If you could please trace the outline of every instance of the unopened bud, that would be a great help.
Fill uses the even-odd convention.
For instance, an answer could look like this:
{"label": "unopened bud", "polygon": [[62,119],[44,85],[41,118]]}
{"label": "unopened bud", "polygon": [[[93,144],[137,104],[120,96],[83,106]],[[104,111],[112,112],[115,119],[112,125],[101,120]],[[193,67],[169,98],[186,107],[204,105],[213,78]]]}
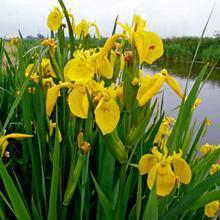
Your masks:
{"label": "unopened bud", "polygon": [[83,141],[80,148],[81,148],[81,149],[83,153],[83,154],[87,154],[91,148],[91,146],[87,141]]}
{"label": "unopened bud", "polygon": [[139,80],[136,76],[132,81],[132,85],[136,86],[137,85],[139,84]]}
{"label": "unopened bud", "polygon": [[124,53],[124,60],[127,64],[131,64],[132,62],[132,51],[131,51],[127,49],[126,49]]}
{"label": "unopened bud", "polygon": [[81,148],[81,146],[83,142],[83,134],[84,136],[83,131],[80,131],[77,137],[77,143],[79,148]]}

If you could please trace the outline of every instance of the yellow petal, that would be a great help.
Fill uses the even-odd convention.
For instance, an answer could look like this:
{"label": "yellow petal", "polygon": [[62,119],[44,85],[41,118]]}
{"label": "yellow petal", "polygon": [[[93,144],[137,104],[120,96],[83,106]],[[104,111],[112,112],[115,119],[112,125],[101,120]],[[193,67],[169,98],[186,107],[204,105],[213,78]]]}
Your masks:
{"label": "yellow petal", "polygon": [[148,34],[145,32],[136,33],[135,31],[134,35],[134,39],[135,45],[137,49],[138,54],[140,63],[141,64],[145,61],[145,57],[146,58],[149,51],[148,47],[149,49],[151,45],[151,43],[146,35]]}
{"label": "yellow petal", "polygon": [[133,24],[134,22],[134,31],[139,32],[141,32],[145,30],[147,25],[146,20],[145,20],[139,15],[135,14],[133,20],[134,20]]}
{"label": "yellow petal", "polygon": [[50,29],[50,30],[54,31],[58,30],[62,22],[62,15],[59,10],[60,9],[56,8],[48,15],[48,19],[47,22],[48,26]]}
{"label": "yellow petal", "polygon": [[[142,89],[142,88],[142,84],[138,90],[137,97],[138,102],[140,106],[142,106],[146,104],[151,98],[157,94],[163,85],[165,81],[165,76],[159,73],[155,75],[152,82],[148,82],[144,85],[143,86],[146,88]],[[144,92],[145,91],[147,92]]]}
{"label": "yellow petal", "polygon": [[65,81],[70,81],[67,76],[68,72],[71,67],[72,63],[73,65],[75,61],[75,59],[72,59],[68,61],[64,68],[64,77]]}
{"label": "yellow petal", "polygon": [[202,103],[202,99],[200,98],[196,98],[195,102],[192,108],[193,110],[199,105]]}
{"label": "yellow petal", "polygon": [[219,169],[220,171],[220,165],[218,164],[212,164],[210,171],[210,175],[212,175],[218,171]]}
{"label": "yellow petal", "polygon": [[205,215],[211,218],[214,218],[216,215],[219,210],[220,212],[220,205],[219,201],[213,201],[209,203],[205,206]]}
{"label": "yellow petal", "polygon": [[75,32],[77,37],[80,38],[81,35],[81,33],[84,38],[88,35],[88,33],[89,26],[86,20],[84,19],[82,19],[80,23],[75,27]]}
{"label": "yellow petal", "polygon": [[[55,78],[57,77],[53,69],[51,64],[50,59],[46,58],[43,58],[41,62],[42,74],[42,76],[46,76],[47,77],[51,76]],[[38,70],[39,69],[38,71],[40,72],[41,70],[39,66]]]}
{"label": "yellow petal", "polygon": [[4,153],[6,148],[9,143],[7,140],[10,139],[20,139],[33,137],[33,135],[26,134],[16,133],[13,133],[3,136],[0,137],[0,156],[3,157]]}
{"label": "yellow petal", "polygon": [[113,70],[115,63],[116,59],[117,55],[116,57],[116,52],[113,50],[111,50],[110,57],[110,62]]}
{"label": "yellow petal", "polygon": [[102,133],[104,135],[112,132],[116,127],[120,118],[120,111],[117,102],[112,98],[107,98],[103,97],[100,101],[96,108],[94,112],[95,114],[95,118],[96,122]]}
{"label": "yellow petal", "polygon": [[89,103],[86,91],[86,88],[82,85],[75,85],[74,89],[72,91],[69,95],[68,99],[68,103],[70,108],[70,111],[76,116],[84,119],[87,118],[88,115]]}
{"label": "yellow petal", "polygon": [[95,28],[98,39],[102,38],[101,37],[101,35],[98,27],[96,23],[94,22],[92,22],[88,25],[90,26],[94,26]]}
{"label": "yellow petal", "polygon": [[46,112],[47,116],[50,116],[52,112],[57,101],[57,99],[60,94],[60,88],[63,86],[59,85],[55,85],[57,86],[54,86],[50,88],[48,88],[46,98]]}
{"label": "yellow petal", "polygon": [[89,80],[93,77],[94,73],[94,67],[92,63],[89,60],[80,58],[76,58],[72,60],[66,65],[68,65],[65,70],[65,78],[66,76],[67,80],[72,81],[81,82],[85,82]]}
{"label": "yellow petal", "polygon": [[145,49],[149,51],[148,52],[144,59],[144,61],[148,63],[149,64],[151,64],[163,55],[163,51],[164,51],[163,47],[163,43],[160,37],[156,34],[152,32],[146,32],[145,36],[150,42],[150,46]]}
{"label": "yellow petal", "polygon": [[145,154],[140,158],[138,166],[140,174],[141,175],[147,174],[156,163],[158,162],[157,157],[151,154]]}
{"label": "yellow petal", "polygon": [[33,70],[34,64],[29,64],[26,69],[25,72],[25,76],[28,77],[29,76],[30,77],[30,74],[32,70],[32,74],[31,75],[33,75],[34,74],[32,68]]}
{"label": "yellow petal", "polygon": [[104,59],[98,60],[97,67],[97,72],[98,74],[103,76],[108,79],[111,79],[113,75],[113,69],[111,64],[107,57],[102,58]]}
{"label": "yellow petal", "polygon": [[181,158],[175,158],[177,159],[173,159],[172,162],[174,169],[174,171],[175,175],[179,177],[180,178],[180,182],[184,183],[185,184],[189,184],[191,180],[191,176],[192,176],[190,167],[189,166],[185,160]]}
{"label": "yellow petal", "polygon": [[50,116],[56,103],[57,99],[60,94],[60,91],[59,90],[64,87],[71,89],[72,88],[72,84],[68,82],[65,82],[59,85],[52,86],[51,88],[48,88],[46,98],[46,110],[47,116]]}
{"label": "yellow petal", "polygon": [[126,38],[126,35],[120,34],[115,34],[113,35],[109,38],[108,38],[103,47],[100,51],[99,54],[99,59],[101,59],[107,55],[112,48],[114,43],[116,42],[116,40],[123,37]]}
{"label": "yellow petal", "polygon": [[183,92],[182,94],[181,88],[178,82],[172,77],[168,75],[166,77],[166,81],[170,87],[174,90],[174,92],[182,98],[183,96]]}
{"label": "yellow petal", "polygon": [[5,139],[12,139],[10,138],[16,139],[20,139],[33,137],[33,135],[26,134],[16,133],[12,133],[7,135],[6,134]]}
{"label": "yellow petal", "polygon": [[157,195],[161,196],[165,196],[170,194],[175,185],[176,179],[176,178],[170,166],[171,165],[162,165],[158,163],[157,163],[150,171],[148,175],[148,181],[147,179],[148,186],[151,190],[153,186],[157,175],[157,186],[156,184],[157,191]]}
{"label": "yellow petal", "polygon": [[206,155],[215,151],[215,147],[214,146],[207,143],[205,144],[204,145],[200,147],[200,152],[201,152],[203,156],[207,156]]}
{"label": "yellow petal", "polygon": [[150,75],[146,75],[142,80],[139,88],[137,94],[136,99],[137,97],[138,102],[139,102],[141,98],[142,98],[145,93],[147,93],[151,86],[153,81],[152,77]]}

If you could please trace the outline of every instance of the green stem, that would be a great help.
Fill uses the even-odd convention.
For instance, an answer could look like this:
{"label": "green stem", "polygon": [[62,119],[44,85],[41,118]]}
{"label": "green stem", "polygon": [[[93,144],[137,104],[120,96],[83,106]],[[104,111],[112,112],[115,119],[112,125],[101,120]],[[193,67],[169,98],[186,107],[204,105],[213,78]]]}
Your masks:
{"label": "green stem", "polygon": [[73,56],[73,54],[75,46],[75,41],[73,36],[73,32],[70,19],[69,16],[69,15],[65,6],[65,5],[62,0],[58,0],[59,3],[63,10],[67,23],[69,33],[70,43],[71,59]]}

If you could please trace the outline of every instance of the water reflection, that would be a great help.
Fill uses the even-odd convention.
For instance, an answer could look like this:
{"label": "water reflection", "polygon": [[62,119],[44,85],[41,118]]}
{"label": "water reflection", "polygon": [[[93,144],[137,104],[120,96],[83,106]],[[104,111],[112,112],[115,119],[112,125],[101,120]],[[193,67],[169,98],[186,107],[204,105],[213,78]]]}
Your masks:
{"label": "water reflection", "polygon": [[[199,105],[195,111],[194,120],[197,120],[197,127],[203,121],[206,116],[213,122],[213,125],[209,127],[206,137],[204,137],[203,142],[208,142],[211,144],[219,144],[220,142],[220,82],[220,70],[215,68],[211,76],[204,86],[199,96],[202,100],[202,104]],[[144,73],[148,73],[152,74],[157,72],[161,70],[162,68],[166,68],[172,75],[180,84],[182,89],[184,89],[187,81],[187,76],[190,65],[189,63],[172,63],[164,63],[164,66],[160,63],[156,65],[148,66],[144,66]],[[163,87],[165,96],[164,107],[167,115],[172,116],[176,118],[178,111],[173,109],[179,105],[181,101],[179,97],[166,85]],[[188,84],[190,90],[195,82],[195,79],[201,69],[203,65],[196,64],[193,69],[192,74],[189,80]]]}

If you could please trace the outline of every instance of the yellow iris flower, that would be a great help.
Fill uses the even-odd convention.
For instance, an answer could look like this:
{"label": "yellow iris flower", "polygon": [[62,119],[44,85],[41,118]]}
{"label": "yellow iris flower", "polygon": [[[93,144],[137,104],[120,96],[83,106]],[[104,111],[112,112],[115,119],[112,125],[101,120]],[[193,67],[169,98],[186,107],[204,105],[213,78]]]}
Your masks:
{"label": "yellow iris flower", "polygon": [[[53,123],[51,119],[49,122],[49,136],[52,137],[54,130],[56,128],[56,124],[54,121]],[[60,144],[62,141],[62,137],[59,127],[58,128],[58,140]],[[47,143],[48,141],[48,135],[47,137]]]}
{"label": "yellow iris flower", "polygon": [[220,165],[218,164],[212,164],[210,171],[210,175],[212,175],[218,171],[220,170]]}
{"label": "yellow iris flower", "polygon": [[211,218],[214,218],[220,210],[220,203],[217,199],[216,201],[213,201],[205,205],[205,215]]}
{"label": "yellow iris flower", "polygon": [[94,74],[100,75],[103,76],[108,79],[111,79],[113,75],[113,68],[111,63],[107,57],[107,55],[100,58],[99,56],[99,52],[95,52],[90,50],[81,51],[77,51],[74,55],[75,57],[69,61],[66,65],[64,69],[64,77],[66,81],[84,82],[88,82],[89,80],[93,78]]}
{"label": "yellow iris flower", "polygon": [[134,31],[136,32],[140,32],[146,30],[147,26],[147,24],[146,20],[143,19],[140,15],[134,14],[133,21]]}
{"label": "yellow iris flower", "polygon": [[38,70],[39,74],[42,69],[42,76],[45,77],[49,77],[51,76],[55,78],[57,77],[55,73],[51,64],[50,59],[46,58],[43,58],[41,62],[41,68],[42,68],[40,71],[40,66]]}
{"label": "yellow iris flower", "polygon": [[115,42],[120,38],[126,38],[126,35],[122,34],[115,34],[113,35],[107,39],[103,47],[100,51],[98,55],[98,59],[101,59],[107,55],[114,45]]}
{"label": "yellow iris flower", "polygon": [[12,37],[12,39],[11,37],[9,42],[10,46],[16,46],[18,44],[19,38],[17,37]]}
{"label": "yellow iris flower", "polygon": [[[41,62],[40,66],[38,66],[37,70],[34,70],[34,64],[29,64],[26,69],[25,72],[25,76],[27,77],[29,76],[31,80],[35,82],[35,83],[39,83],[40,75],[42,76],[40,77],[48,77],[53,76],[51,77],[55,78],[57,77],[55,73],[51,64],[50,59],[46,58],[43,58]],[[30,76],[30,72],[32,72],[31,74]]]}
{"label": "yellow iris flower", "polygon": [[55,7],[53,11],[51,12],[50,13],[48,16],[47,22],[49,29],[53,31],[57,31],[61,25],[62,23],[62,15],[58,7]]}
{"label": "yellow iris flower", "polygon": [[219,149],[220,146],[212,145],[211,145],[207,143],[205,144],[200,147],[200,151],[203,156],[205,156],[210,153],[214,152],[215,150]]}
{"label": "yellow iris flower", "polygon": [[151,64],[163,55],[164,50],[163,45],[163,43],[161,39],[158,35],[153,32],[150,32],[146,31],[146,22],[142,17],[138,15],[134,15],[134,18],[133,27],[128,25],[127,22],[124,26],[123,24],[119,22],[119,26],[121,26],[125,33],[128,33],[129,37],[129,43],[134,44],[137,50],[140,64],[144,62]]}
{"label": "yellow iris flower", "polygon": [[151,64],[163,55],[163,51],[164,51],[163,47],[163,43],[161,39],[158,35],[153,32],[148,32],[145,31],[141,32],[134,33],[134,38],[135,46],[136,46],[140,62],[141,65],[145,60],[146,63]]}
{"label": "yellow iris flower", "polygon": [[100,34],[99,29],[96,23],[94,22],[88,22],[84,19],[82,19],[80,23],[77,25],[76,25],[75,29],[75,33],[78,39],[79,37],[80,39],[81,34],[84,38],[88,35],[89,31],[89,27],[93,26],[94,28],[95,26],[96,33],[98,38],[100,39],[101,35]]}
{"label": "yellow iris flower", "polygon": [[6,135],[6,131],[3,132],[5,133],[1,136],[0,137],[0,157],[2,158],[4,154],[5,150],[8,145],[9,144],[8,139],[20,139],[33,137],[33,135],[25,134],[17,133],[13,133]]}
{"label": "yellow iris flower", "polygon": [[79,117],[84,119],[88,117],[89,103],[87,95],[86,88],[84,85],[75,83],[73,88],[68,97],[68,102],[70,110],[75,116]]}
{"label": "yellow iris flower", "polygon": [[168,137],[170,134],[172,130],[171,127],[175,122],[175,118],[174,120],[172,117],[168,117],[164,118],[162,123],[161,124],[158,132],[155,138],[154,142],[156,143],[161,142],[164,137]]}
{"label": "yellow iris flower", "polygon": [[93,27],[91,26],[95,27],[96,34],[99,40],[101,37],[101,35],[98,27],[96,23],[97,22],[89,22],[89,27]]}
{"label": "yellow iris flower", "polygon": [[49,53],[51,57],[54,57],[56,46],[54,39],[53,38],[51,39],[47,39],[42,41],[41,44],[42,45],[48,46],[49,48]]}
{"label": "yellow iris flower", "polygon": [[[168,152],[166,146],[164,149],[164,155],[160,152],[157,149],[157,147],[153,147],[152,152],[152,154],[144,154],[141,158],[139,162],[138,168],[139,168],[140,175],[148,174],[147,184],[151,190],[157,178],[156,188],[157,190],[157,195],[161,196],[165,196],[170,194],[174,187],[178,178],[181,183],[188,184],[191,180],[191,170],[189,166],[185,160],[181,158],[182,156],[182,152],[168,156]],[[171,166],[171,164],[173,166],[173,170]]]}
{"label": "yellow iris flower", "polygon": [[116,87],[113,83],[111,86],[105,88],[104,86],[104,82],[96,83],[98,82],[92,81],[89,84],[89,89],[90,89],[95,101],[98,101],[98,105],[96,107],[94,112],[95,116],[95,120],[103,135],[110,133],[115,129],[119,121],[120,117],[120,110],[118,105],[115,99],[120,96],[122,95],[119,91],[121,87],[120,85]]}
{"label": "yellow iris flower", "polygon": [[80,23],[77,25],[76,24],[75,31],[76,35],[79,39],[81,35],[81,33],[84,38],[88,35],[89,26],[86,20],[84,19],[82,19]]}
{"label": "yellow iris flower", "polygon": [[[25,72],[25,76],[28,77],[29,76],[32,81],[38,84],[39,82],[39,78],[40,78],[37,72],[35,72],[33,68],[34,68],[34,64],[29,64],[26,69]],[[30,74],[31,72],[31,76]]]}
{"label": "yellow iris flower", "polygon": [[66,65],[64,69],[64,76],[66,81],[87,82],[85,81],[87,81],[94,77],[95,69],[93,63],[88,58],[84,57],[77,57],[72,59],[71,59]]}
{"label": "yellow iris flower", "polygon": [[159,92],[165,82],[169,85],[174,92],[181,97],[183,97],[183,94],[179,85],[176,80],[169,75],[168,74],[167,70],[163,69],[160,73],[155,74],[153,77],[149,75],[147,75],[141,79],[140,87],[139,88],[136,97],[140,107],[144,105],[153,97]]}
{"label": "yellow iris flower", "polygon": [[142,79],[142,81],[137,93],[137,95],[136,97],[140,106],[142,106],[146,104],[151,98],[157,94],[163,85],[165,81],[166,77],[162,74],[161,73],[157,73],[152,77],[149,75],[148,75]]}

